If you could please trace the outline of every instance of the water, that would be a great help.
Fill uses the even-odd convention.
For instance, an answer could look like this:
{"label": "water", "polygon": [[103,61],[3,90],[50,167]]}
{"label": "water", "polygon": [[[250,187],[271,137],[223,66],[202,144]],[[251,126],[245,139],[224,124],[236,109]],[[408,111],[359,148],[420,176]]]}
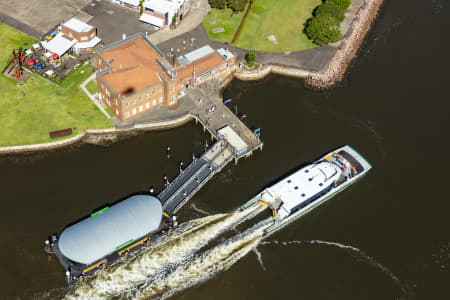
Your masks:
{"label": "water", "polygon": [[[277,77],[250,83],[234,81],[225,93],[240,112],[248,115],[249,126],[261,127],[265,150],[234,166],[229,166],[203,188],[183,209],[179,217],[181,222],[228,212],[293,168],[343,144],[350,144],[365,156],[375,168],[366,177],[321,207],[262,242],[250,237],[248,247],[240,246],[224,252],[223,269],[212,269],[199,262],[211,250],[229,245],[235,240],[222,235],[215,239],[213,247],[199,252],[191,251],[171,268],[185,276],[192,267],[212,275],[200,280],[182,277],[187,287],[168,297],[176,299],[450,299],[450,247],[449,204],[447,189],[449,108],[450,86],[448,82],[450,43],[445,34],[450,25],[450,6],[447,1],[427,0],[418,1],[388,0],[376,24],[342,86],[327,92],[313,92],[304,88],[299,80]],[[162,187],[164,173],[171,179],[177,174],[179,162],[190,163],[192,152],[199,153],[208,137],[193,123],[180,128],[133,137],[108,147],[82,146],[67,150],[25,157],[0,158],[2,200],[0,204],[0,233],[2,244],[0,251],[0,290],[4,299],[54,299],[66,296],[63,270],[55,258],[43,254],[43,241],[49,235],[107,203],[116,201],[136,191],[145,191],[151,186],[158,190]],[[147,290],[145,284],[140,291],[149,297],[161,297],[165,291],[154,294],[151,284]],[[173,148],[171,158],[166,159],[166,146]],[[175,280],[167,271],[160,279]],[[136,290],[130,289],[129,296],[140,296]],[[281,245],[291,241],[301,241],[303,244]],[[245,236],[229,231],[241,241]],[[350,247],[341,248],[333,243]]]}

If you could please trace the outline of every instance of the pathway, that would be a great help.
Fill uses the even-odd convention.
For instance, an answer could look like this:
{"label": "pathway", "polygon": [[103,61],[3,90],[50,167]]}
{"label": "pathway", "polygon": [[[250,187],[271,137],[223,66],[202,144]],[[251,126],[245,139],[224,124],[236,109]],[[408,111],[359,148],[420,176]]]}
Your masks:
{"label": "pathway", "polygon": [[93,102],[106,117],[111,121],[111,117],[97,100],[96,97],[97,96],[92,94],[87,90],[86,86],[91,80],[95,80],[96,78],[96,73],[94,73],[80,85],[81,88],[86,94]]}

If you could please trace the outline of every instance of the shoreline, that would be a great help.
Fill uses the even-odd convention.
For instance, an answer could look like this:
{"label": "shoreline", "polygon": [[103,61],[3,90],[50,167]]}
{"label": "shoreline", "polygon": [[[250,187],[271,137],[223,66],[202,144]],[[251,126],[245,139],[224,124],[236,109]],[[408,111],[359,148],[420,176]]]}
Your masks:
{"label": "shoreline", "polygon": [[[352,61],[356,56],[367,34],[371,28],[376,18],[383,3],[383,0],[365,0],[365,4],[359,9],[349,29],[350,34],[348,34],[342,39],[341,44],[332,59],[331,59],[323,73],[312,72],[293,67],[283,66],[272,64],[262,66],[255,70],[243,71],[238,70],[234,72],[222,82],[221,87],[224,88],[230,83],[233,78],[245,81],[260,80],[273,73],[279,75],[304,79],[306,86],[317,89],[328,89],[338,84],[342,81],[349,66]],[[128,129],[119,129],[115,128],[111,129],[86,130],[76,136],[60,141],[48,143],[27,145],[0,147],[0,156],[14,155],[19,154],[28,154],[41,151],[61,149],[78,144],[86,144],[105,145],[116,141],[127,136],[152,131],[169,129],[183,125],[195,119],[195,117],[188,113],[176,119],[146,124],[140,124]]]}
{"label": "shoreline", "polygon": [[262,66],[255,70],[243,71],[234,72],[233,76],[240,80],[247,81],[263,79],[271,73],[279,75],[304,79],[307,86],[316,89],[327,89],[337,85],[342,81],[349,66],[354,58],[356,58],[358,51],[371,28],[376,18],[383,3],[383,0],[365,0],[365,4],[360,7],[354,18],[346,35],[340,42],[339,48],[327,65],[323,72],[315,72],[293,67],[270,64]]}
{"label": "shoreline", "polygon": [[151,131],[165,130],[183,125],[195,119],[189,113],[177,119],[173,120],[149,124],[144,124],[136,125],[132,128],[126,129],[119,129],[115,128],[107,129],[100,129],[86,130],[79,134],[73,137],[55,142],[38,144],[12,146],[0,147],[0,156],[17,155],[22,155],[31,154],[37,152],[62,149],[79,144],[83,144],[106,145],[117,141],[128,136]]}

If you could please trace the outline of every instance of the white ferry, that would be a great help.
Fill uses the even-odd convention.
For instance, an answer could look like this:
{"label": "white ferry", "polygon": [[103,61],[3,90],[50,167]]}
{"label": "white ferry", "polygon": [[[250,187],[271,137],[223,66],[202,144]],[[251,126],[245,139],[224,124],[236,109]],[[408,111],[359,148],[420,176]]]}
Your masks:
{"label": "white ferry", "polygon": [[358,180],[368,172],[372,167],[366,159],[355,150],[349,146],[343,146],[312,163],[304,167],[261,192],[239,208],[242,211],[256,205],[264,206],[255,213],[261,212],[266,207],[272,208],[273,213],[273,220],[272,225],[265,229],[264,235],[267,236],[277,231],[312,210],[349,186]]}

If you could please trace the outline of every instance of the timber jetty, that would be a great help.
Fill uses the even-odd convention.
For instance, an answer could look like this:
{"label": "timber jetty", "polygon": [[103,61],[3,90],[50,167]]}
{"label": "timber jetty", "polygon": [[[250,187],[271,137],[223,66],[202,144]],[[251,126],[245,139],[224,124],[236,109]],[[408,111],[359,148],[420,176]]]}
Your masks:
{"label": "timber jetty", "polygon": [[233,161],[237,164],[239,159],[251,156],[255,150],[262,150],[263,144],[258,134],[249,129],[224,103],[217,86],[209,84],[205,86],[190,88],[186,96],[196,102],[196,107],[190,111],[190,115],[198,123],[202,125],[205,132],[208,131],[212,138],[216,140],[198,159],[194,157],[192,162],[183,170],[180,166],[180,174],[174,179],[170,181],[166,179],[166,186],[163,191],[159,193],[158,197],[163,205],[164,211],[171,215],[177,213],[214,175],[218,173],[229,163]]}

